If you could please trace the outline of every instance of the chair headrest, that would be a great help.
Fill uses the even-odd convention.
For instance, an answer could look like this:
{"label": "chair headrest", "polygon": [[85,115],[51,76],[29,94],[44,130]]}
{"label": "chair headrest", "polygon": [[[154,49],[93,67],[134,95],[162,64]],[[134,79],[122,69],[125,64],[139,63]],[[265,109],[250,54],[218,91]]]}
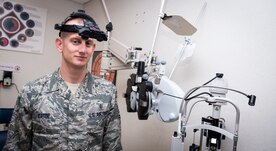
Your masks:
{"label": "chair headrest", "polygon": [[0,124],[10,123],[11,117],[12,119],[13,110],[15,109],[11,108],[0,108]]}

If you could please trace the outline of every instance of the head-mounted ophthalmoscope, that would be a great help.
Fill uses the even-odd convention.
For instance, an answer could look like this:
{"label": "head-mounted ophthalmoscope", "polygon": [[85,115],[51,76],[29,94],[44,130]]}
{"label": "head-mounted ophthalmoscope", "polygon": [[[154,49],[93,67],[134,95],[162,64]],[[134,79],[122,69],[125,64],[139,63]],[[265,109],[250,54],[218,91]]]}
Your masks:
{"label": "head-mounted ophthalmoscope", "polygon": [[[95,39],[100,42],[103,41],[107,41],[107,35],[102,31],[100,29],[96,23],[93,18],[86,14],[84,10],[79,10],[76,12],[72,12],[63,22],[59,24],[55,24],[55,29],[60,31],[59,35],[60,37],[61,32],[71,32],[78,33],[82,38],[86,40],[86,39],[91,38]],[[84,24],[83,26],[77,25],[67,25],[66,23],[71,20],[76,18],[80,18],[84,19]]]}

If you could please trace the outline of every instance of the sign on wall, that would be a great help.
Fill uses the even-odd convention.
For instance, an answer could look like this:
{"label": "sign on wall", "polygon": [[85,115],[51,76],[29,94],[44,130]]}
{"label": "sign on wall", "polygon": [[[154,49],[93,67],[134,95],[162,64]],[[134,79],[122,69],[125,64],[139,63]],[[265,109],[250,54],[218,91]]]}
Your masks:
{"label": "sign on wall", "polygon": [[10,71],[15,72],[16,71],[17,72],[21,71],[22,68],[21,65],[16,64],[12,64],[0,63],[0,71]]}
{"label": "sign on wall", "polygon": [[7,50],[27,52],[36,53],[43,53],[44,38],[47,10],[40,8],[8,0],[5,0],[0,2],[0,50],[3,49]]}

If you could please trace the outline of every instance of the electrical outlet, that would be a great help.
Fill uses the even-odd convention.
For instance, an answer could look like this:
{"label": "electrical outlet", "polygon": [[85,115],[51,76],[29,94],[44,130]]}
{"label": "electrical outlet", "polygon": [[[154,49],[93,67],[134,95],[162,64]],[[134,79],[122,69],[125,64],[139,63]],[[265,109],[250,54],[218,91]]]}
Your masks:
{"label": "electrical outlet", "polygon": [[3,86],[10,86],[12,83],[12,71],[4,71],[3,74],[3,81],[2,82]]}

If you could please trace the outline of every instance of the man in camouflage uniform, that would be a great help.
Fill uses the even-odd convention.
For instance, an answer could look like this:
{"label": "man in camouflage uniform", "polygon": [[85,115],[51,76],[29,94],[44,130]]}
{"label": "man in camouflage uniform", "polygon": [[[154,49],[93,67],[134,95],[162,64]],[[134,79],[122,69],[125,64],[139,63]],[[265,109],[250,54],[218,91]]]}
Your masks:
{"label": "man in camouflage uniform", "polygon": [[27,151],[31,150],[56,151],[113,151],[122,150],[121,141],[121,124],[119,111],[116,99],[116,89],[114,85],[100,78],[93,76],[87,71],[86,66],[91,57],[95,48],[94,38],[99,41],[106,40],[106,35],[100,31],[94,20],[83,11],[79,12],[74,12],[61,24],[56,24],[56,29],[60,30],[60,36],[55,41],[57,49],[62,55],[61,67],[52,73],[27,84],[23,87],[22,92],[17,100],[12,120],[9,126],[8,138],[4,150]]}

